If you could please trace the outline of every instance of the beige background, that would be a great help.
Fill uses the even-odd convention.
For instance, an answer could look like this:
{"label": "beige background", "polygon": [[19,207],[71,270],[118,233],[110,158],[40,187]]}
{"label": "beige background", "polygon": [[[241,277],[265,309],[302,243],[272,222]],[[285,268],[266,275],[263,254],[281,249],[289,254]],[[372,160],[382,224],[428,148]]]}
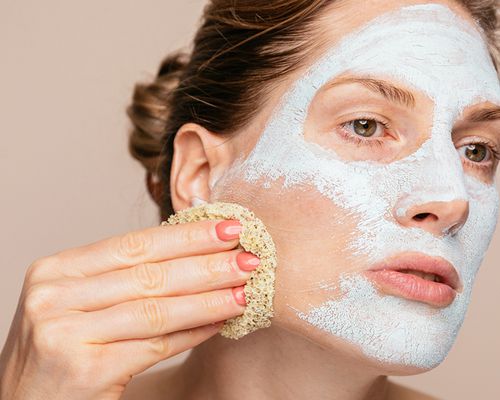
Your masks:
{"label": "beige background", "polygon": [[[127,153],[127,120],[124,111],[136,81],[152,78],[163,55],[181,45],[188,43],[201,11],[203,0],[149,0],[65,1],[61,0],[33,1],[0,0],[0,119],[1,123],[0,162],[1,199],[0,216],[3,225],[0,234],[0,343],[4,342],[15,308],[26,268],[35,259],[63,249],[80,245],[112,235],[157,224],[156,210],[145,189],[143,170]],[[401,382],[447,399],[500,399],[500,375],[498,361],[500,357],[500,314],[497,309],[500,302],[500,233],[496,234],[479,275],[467,317],[453,349],[444,363],[432,371],[415,377],[397,378]],[[185,353],[169,362],[181,361]]]}

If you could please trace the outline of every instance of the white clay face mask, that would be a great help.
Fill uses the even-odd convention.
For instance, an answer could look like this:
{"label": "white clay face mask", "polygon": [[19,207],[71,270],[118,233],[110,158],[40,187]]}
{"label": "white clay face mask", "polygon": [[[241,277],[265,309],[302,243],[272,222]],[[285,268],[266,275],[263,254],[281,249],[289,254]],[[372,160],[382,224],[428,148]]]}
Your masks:
{"label": "white clay face mask", "polygon": [[[275,110],[257,144],[246,159],[237,160],[218,183],[239,179],[251,185],[259,185],[262,191],[280,189],[278,201],[301,201],[301,196],[317,196],[356,217],[356,234],[351,236],[345,251],[366,261],[363,269],[396,253],[414,251],[444,258],[454,265],[463,283],[463,290],[450,305],[444,308],[434,308],[424,303],[379,293],[373,283],[347,265],[333,265],[335,269],[345,271],[334,284],[320,286],[324,302],[317,304],[290,300],[288,305],[300,319],[317,328],[342,338],[358,347],[366,355],[380,361],[430,369],[442,362],[454,342],[467,310],[474,279],[495,229],[498,206],[498,197],[495,185],[487,185],[464,171],[460,156],[451,139],[451,129],[465,107],[487,101],[500,105],[499,81],[483,39],[476,28],[442,4],[419,4],[405,7],[379,16],[341,39],[299,79],[291,87]],[[319,89],[337,76],[346,73],[357,76],[392,79],[426,95],[433,101],[433,125],[429,137],[416,151],[402,159],[384,164],[371,161],[344,161],[333,150],[305,140],[304,127],[309,105]],[[466,223],[456,235],[435,236],[421,228],[401,226],[395,219],[389,217],[395,207],[403,214],[410,206],[435,201],[450,201],[457,199],[469,201],[469,216]],[[326,230],[330,221],[333,227],[336,215],[316,221]]]}

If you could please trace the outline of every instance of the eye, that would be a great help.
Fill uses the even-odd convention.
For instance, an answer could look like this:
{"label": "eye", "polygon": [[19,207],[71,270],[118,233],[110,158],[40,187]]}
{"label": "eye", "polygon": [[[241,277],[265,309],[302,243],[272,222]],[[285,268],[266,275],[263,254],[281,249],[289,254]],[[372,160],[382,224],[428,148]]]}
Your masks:
{"label": "eye", "polygon": [[390,129],[389,123],[381,119],[374,118],[370,118],[367,116],[360,116],[356,119],[349,120],[339,126],[338,133],[344,140],[355,144],[358,146],[383,146],[385,140],[386,134]]}
{"label": "eye", "polygon": [[490,150],[488,146],[484,144],[478,143],[472,143],[463,146],[459,149],[461,154],[471,161],[476,163],[480,163],[484,161],[489,161],[490,155]]}
{"label": "eye", "polygon": [[373,136],[376,131],[377,131],[378,123],[377,121],[368,119],[359,119],[351,121],[353,131],[358,135],[365,137],[369,137]]}

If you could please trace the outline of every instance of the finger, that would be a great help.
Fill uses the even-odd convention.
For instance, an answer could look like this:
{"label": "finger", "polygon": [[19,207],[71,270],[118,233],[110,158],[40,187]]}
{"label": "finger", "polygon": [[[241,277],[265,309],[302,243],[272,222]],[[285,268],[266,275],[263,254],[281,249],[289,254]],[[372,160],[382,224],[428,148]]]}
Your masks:
{"label": "finger", "polygon": [[40,281],[42,272],[45,279],[56,278],[61,276],[72,277],[83,277],[95,275],[118,269],[122,269],[146,262],[155,262],[180,257],[217,252],[234,248],[238,243],[238,233],[235,229],[235,225],[242,227],[237,220],[206,220],[174,225],[156,226],[111,237],[83,246],[62,251],[46,258],[49,268],[43,268],[43,263],[38,274]]}
{"label": "finger", "polygon": [[84,311],[94,311],[125,302],[142,298],[179,296],[244,285],[250,276],[251,271],[241,269],[249,267],[248,259],[259,261],[257,257],[240,249],[234,249],[228,251],[188,257],[178,258],[157,263],[146,263],[125,269],[85,278],[78,278],[65,282],[64,291],[68,294],[63,296],[65,300],[61,307]]}
{"label": "finger", "polygon": [[[137,375],[161,361],[172,357],[196,346],[218,333],[223,325],[223,321],[215,325],[210,324],[148,339],[125,340],[106,344],[100,344],[96,346],[106,346],[106,354],[110,357],[110,361],[109,365],[116,365],[118,369],[114,372],[120,376],[125,374],[130,375]],[[123,360],[117,365],[115,361],[118,359]],[[125,353],[128,357],[122,357]]]}
{"label": "finger", "polygon": [[82,336],[87,343],[107,343],[120,340],[150,338],[231,318],[244,313],[245,306],[238,304],[235,297],[237,290],[233,294],[233,289],[223,289],[209,292],[191,295],[174,297],[141,299],[119,304],[99,311],[71,315],[67,318],[77,318],[75,325],[79,327]]}

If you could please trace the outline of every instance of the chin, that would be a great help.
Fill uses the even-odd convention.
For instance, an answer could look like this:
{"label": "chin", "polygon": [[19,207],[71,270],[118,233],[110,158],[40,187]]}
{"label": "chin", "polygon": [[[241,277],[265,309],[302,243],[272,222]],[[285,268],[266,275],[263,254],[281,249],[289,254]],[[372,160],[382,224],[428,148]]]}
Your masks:
{"label": "chin", "polygon": [[469,300],[470,291],[466,290],[458,295],[450,306],[437,308],[425,303],[380,293],[372,282],[361,274],[342,275],[329,298],[307,304],[296,296],[298,307],[292,306],[290,296],[278,297],[277,306],[279,321],[287,320],[286,329],[294,332],[319,346],[322,350],[331,353],[332,364],[341,359],[343,363],[363,366],[379,375],[415,375],[431,370],[443,362],[453,345],[464,318]]}
{"label": "chin", "polygon": [[[386,346],[383,351],[385,355],[389,355],[393,361],[384,361],[380,355],[367,354],[367,350],[359,345],[309,325],[301,328],[300,336],[320,347],[324,352],[328,352],[334,366],[339,363],[347,368],[352,365],[357,369],[363,369],[375,375],[384,375],[403,376],[416,375],[430,371],[441,364],[445,359],[452,345],[444,348],[437,346],[422,347],[420,351],[411,355],[397,346],[393,348]],[[409,359],[418,359],[419,365],[414,365],[408,362]],[[447,343],[451,343],[454,339],[448,338]],[[395,360],[401,360],[397,363]]]}

